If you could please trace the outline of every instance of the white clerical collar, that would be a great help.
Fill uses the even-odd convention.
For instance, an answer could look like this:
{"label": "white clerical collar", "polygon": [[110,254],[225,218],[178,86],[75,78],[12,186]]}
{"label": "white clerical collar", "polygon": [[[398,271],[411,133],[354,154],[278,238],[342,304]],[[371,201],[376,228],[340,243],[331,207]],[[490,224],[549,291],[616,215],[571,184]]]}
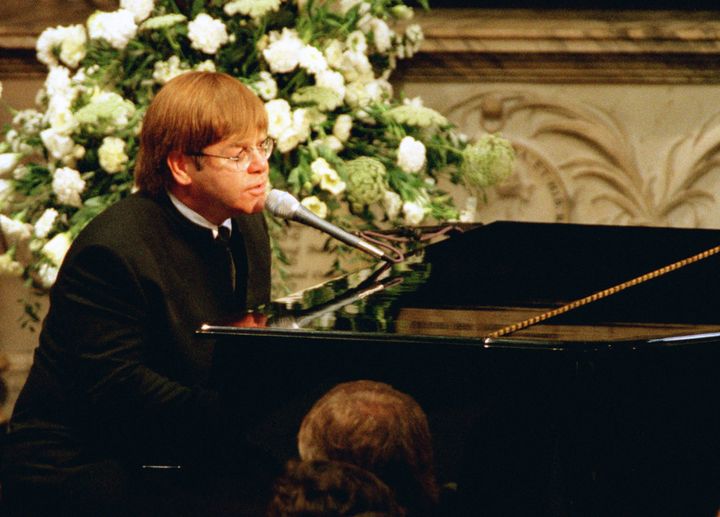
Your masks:
{"label": "white clerical collar", "polygon": [[[167,193],[169,198],[178,211],[186,218],[193,223],[200,226],[211,230],[214,238],[217,238],[218,234],[218,226],[211,222],[201,215],[187,206],[178,199],[169,191]],[[231,233],[232,227],[231,219],[227,218],[220,226],[226,226]]]}

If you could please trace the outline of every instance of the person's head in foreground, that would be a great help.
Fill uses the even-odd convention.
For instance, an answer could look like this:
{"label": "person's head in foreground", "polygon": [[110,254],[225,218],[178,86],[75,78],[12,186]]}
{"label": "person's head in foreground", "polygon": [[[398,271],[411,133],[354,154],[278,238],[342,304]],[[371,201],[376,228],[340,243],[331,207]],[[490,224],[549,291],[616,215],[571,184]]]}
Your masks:
{"label": "person's head in foreground", "polygon": [[398,503],[411,515],[423,515],[431,513],[438,499],[438,489],[434,473],[431,437],[426,415],[414,399],[384,383],[366,380],[338,384],[316,402],[302,422],[298,436],[298,446],[300,457],[304,460],[326,459],[351,463],[374,473],[395,492]]}
{"label": "person's head in foreground", "polygon": [[405,515],[395,501],[391,490],[373,474],[357,466],[340,462],[322,460],[306,461],[291,460],[287,465],[285,471],[276,481],[273,488],[273,495],[267,510],[267,517],[342,517],[346,516],[363,517],[401,517]]}

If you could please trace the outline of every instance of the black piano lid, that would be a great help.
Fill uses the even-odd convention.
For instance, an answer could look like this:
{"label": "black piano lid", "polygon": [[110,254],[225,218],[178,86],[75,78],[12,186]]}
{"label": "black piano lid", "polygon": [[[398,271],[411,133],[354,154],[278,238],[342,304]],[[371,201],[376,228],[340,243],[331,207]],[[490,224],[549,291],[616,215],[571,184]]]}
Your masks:
{"label": "black piano lid", "polygon": [[715,300],[720,292],[720,256],[715,255],[511,334],[497,338],[486,338],[490,333],[720,245],[720,230],[710,230],[543,223],[495,222],[430,245],[401,264],[385,267],[379,264],[273,302],[262,315],[248,315],[230,323],[207,323],[198,331],[203,334],[247,334],[297,337],[305,332],[322,339],[378,340],[400,343],[437,341],[490,348],[523,348],[552,350],[669,347],[713,343],[720,337],[720,317]]}

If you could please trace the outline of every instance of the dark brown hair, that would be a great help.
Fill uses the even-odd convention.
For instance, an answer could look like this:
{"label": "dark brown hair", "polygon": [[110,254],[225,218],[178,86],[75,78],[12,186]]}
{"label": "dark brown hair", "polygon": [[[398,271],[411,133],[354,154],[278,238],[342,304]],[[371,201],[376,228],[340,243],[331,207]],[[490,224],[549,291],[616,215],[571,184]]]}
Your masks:
{"label": "dark brown hair", "polygon": [[426,515],[438,499],[438,489],[434,473],[431,437],[426,415],[414,399],[384,383],[364,380],[338,384],[316,402],[302,422],[298,436],[298,447],[301,458],[305,460],[327,459],[355,464],[375,474],[394,490],[399,504],[406,508],[408,515]]}
{"label": "dark brown hair", "polygon": [[166,160],[171,151],[178,151],[189,154],[199,152],[206,147],[234,134],[249,135],[255,132],[264,132],[267,128],[267,117],[263,102],[248,88],[238,80],[224,73],[194,71],[185,73],[171,80],[160,90],[151,103],[143,119],[139,150],[135,168],[135,183],[139,190],[155,196],[168,188],[172,179]]}
{"label": "dark brown hair", "polygon": [[267,509],[267,517],[343,517],[348,516],[401,517],[405,515],[397,504],[389,487],[373,474],[357,466],[345,463],[325,460],[305,461],[290,460],[287,465],[285,471],[276,481],[273,488],[273,495]]}

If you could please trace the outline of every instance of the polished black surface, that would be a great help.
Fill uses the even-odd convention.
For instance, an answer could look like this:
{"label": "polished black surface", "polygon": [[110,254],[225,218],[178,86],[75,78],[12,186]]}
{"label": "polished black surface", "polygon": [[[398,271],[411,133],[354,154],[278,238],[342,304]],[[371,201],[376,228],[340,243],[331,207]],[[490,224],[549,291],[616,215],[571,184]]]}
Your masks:
{"label": "polished black surface", "polygon": [[302,418],[317,398],[338,382],[367,378],[386,382],[414,397],[426,411],[432,432],[439,480],[457,484],[457,516],[710,516],[720,507],[720,336],[718,256],[714,256],[510,335],[489,339],[486,335],[508,325],[720,245],[720,231],[524,223],[497,223],[470,230],[417,250],[402,264],[359,271],[276,302],[265,311],[242,315],[230,322],[208,322],[198,333],[215,344],[215,365],[212,382],[222,393],[247,409],[249,434],[281,460],[296,456],[295,439]]}
{"label": "polished black surface", "polygon": [[[720,331],[720,314],[714,301],[720,291],[720,255],[715,255],[502,338],[486,339],[488,335],[508,325],[550,310],[720,245],[720,230],[700,230],[500,222],[453,234],[445,240],[417,250],[402,263],[390,266],[380,264],[277,301],[264,312],[263,332],[282,333],[321,332],[329,336],[384,340],[449,339],[471,345],[598,349],[606,344],[633,346],[655,346],[703,343]],[[257,332],[257,318],[206,326],[204,332]]]}

